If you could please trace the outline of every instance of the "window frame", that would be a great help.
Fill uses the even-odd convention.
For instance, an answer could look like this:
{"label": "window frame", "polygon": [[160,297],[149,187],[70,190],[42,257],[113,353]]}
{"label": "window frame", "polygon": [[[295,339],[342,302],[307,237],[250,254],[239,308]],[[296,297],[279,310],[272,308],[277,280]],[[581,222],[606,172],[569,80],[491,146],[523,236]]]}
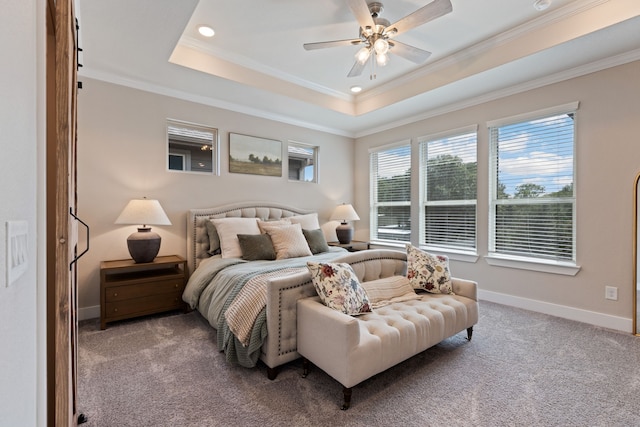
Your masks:
{"label": "window frame", "polygon": [[[578,136],[578,127],[577,122],[579,102],[569,103],[487,122],[489,145],[489,196],[488,253],[485,258],[489,265],[546,272],[567,275],[575,275],[581,269],[577,262],[577,207],[576,156]],[[498,172],[497,167],[498,143],[494,130],[504,126],[519,124],[536,120],[546,119],[563,114],[573,114],[572,169],[572,175],[573,193],[572,197],[529,199],[498,199]],[[496,222],[498,205],[551,204],[566,203],[572,203],[572,244],[571,259],[559,259],[531,254],[519,254],[499,252],[496,248],[497,227]]]}
{"label": "window frame", "polygon": [[[397,142],[369,149],[369,163],[370,209],[369,213],[370,221],[370,241],[373,243],[394,246],[403,246],[411,242],[411,195],[412,145],[410,139],[406,139]],[[380,202],[377,200],[378,192],[378,174],[374,175],[373,156],[385,152],[389,152],[401,148],[408,149],[408,157],[407,168],[409,171],[409,201],[400,201]],[[392,239],[381,239],[378,234],[378,208],[383,207],[391,207],[396,206],[401,207],[405,206],[409,207],[409,214],[407,219],[409,220],[408,240]]]}
{"label": "window frame", "polygon": [[[289,140],[287,143],[287,175],[288,181],[292,182],[311,183],[319,183],[319,146],[312,144]],[[304,149],[308,149],[314,151],[312,156],[313,160],[313,176],[312,180],[296,179],[292,179],[289,174],[290,172],[289,162],[291,155],[289,150],[291,146],[298,147]]]}
{"label": "window frame", "polygon": [[[478,177],[477,173],[478,167],[478,125],[470,125],[464,127],[422,136],[418,138],[419,161],[419,177],[418,181],[419,189],[419,246],[432,251],[455,254],[477,256],[478,228]],[[475,187],[476,199],[428,201],[428,195],[427,170],[428,152],[429,143],[436,143],[449,138],[460,137],[471,134],[475,134],[475,148],[476,178]],[[430,244],[426,243],[427,237],[426,222],[427,206],[469,206],[471,205],[475,206],[474,225],[473,247],[467,247],[443,244],[439,245]]]}
{"label": "window frame", "polygon": [[[166,143],[167,152],[165,157],[166,159],[166,169],[168,172],[185,173],[190,173],[204,175],[209,175],[220,176],[220,150],[219,133],[218,129],[207,125],[197,124],[185,121],[168,118],[165,123]],[[212,134],[212,138],[210,143],[211,157],[211,171],[205,170],[193,170],[191,166],[192,153],[189,149],[173,147],[171,143],[170,127],[174,127],[203,132],[207,132]],[[183,158],[183,169],[172,169],[170,166],[170,160],[171,156],[178,156]],[[185,142],[190,138],[185,136]]]}

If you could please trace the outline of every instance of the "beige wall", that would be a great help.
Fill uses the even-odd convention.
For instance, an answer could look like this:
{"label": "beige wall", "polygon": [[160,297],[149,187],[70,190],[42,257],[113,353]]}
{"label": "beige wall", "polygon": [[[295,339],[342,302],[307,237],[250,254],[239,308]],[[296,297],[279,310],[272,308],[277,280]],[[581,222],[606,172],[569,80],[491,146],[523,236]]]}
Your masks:
{"label": "beige wall", "polygon": [[[632,63],[529,91],[358,139],[356,145],[355,206],[360,215],[358,237],[365,238],[368,234],[369,177],[368,148],[410,138],[416,154],[416,137],[478,123],[478,251],[480,256],[476,263],[452,261],[452,274],[478,281],[482,297],[631,332],[633,275],[632,243],[633,181],[640,168],[640,141],[638,135],[640,119],[640,61]],[[572,102],[580,101],[577,119],[576,178],[577,216],[577,262],[582,268],[575,277],[500,267],[489,266],[485,260],[488,244],[488,139],[486,121]],[[605,300],[605,285],[618,287],[618,301]],[[418,200],[418,190],[415,185],[412,191],[413,199]]]}
{"label": "beige wall", "polygon": [[[188,209],[216,206],[243,201],[273,201],[319,212],[321,219],[327,220],[336,204],[353,199],[353,139],[342,137],[289,125],[82,77],[83,87],[79,94],[78,141],[78,215],[91,226],[90,250],[79,262],[79,304],[81,317],[99,316],[99,265],[102,260],[129,258],[126,243],[126,237],[137,229],[133,226],[115,226],[114,221],[128,200],[145,196],[158,199],[172,222],[172,226],[158,226],[153,229],[163,237],[160,255],[175,254],[186,255],[186,221]],[[285,141],[292,140],[319,146],[319,183],[288,182],[285,165],[282,178],[228,173],[228,132],[235,132]],[[218,177],[166,171],[166,146],[165,123],[167,118],[207,125],[219,129],[221,153],[221,173]],[[82,247],[84,239],[80,228]]]}
{"label": "beige wall", "polygon": [[[0,427],[46,425],[45,364],[46,360],[45,307],[46,285],[43,260],[44,234],[39,228],[43,223],[44,199],[39,191],[43,174],[38,173],[42,164],[44,149],[44,107],[42,103],[44,99],[44,2],[28,1],[4,2],[0,16],[0,49],[6,58],[0,70],[0,166],[0,398]],[[6,221],[25,220],[28,225],[28,270],[12,284],[6,283]]]}

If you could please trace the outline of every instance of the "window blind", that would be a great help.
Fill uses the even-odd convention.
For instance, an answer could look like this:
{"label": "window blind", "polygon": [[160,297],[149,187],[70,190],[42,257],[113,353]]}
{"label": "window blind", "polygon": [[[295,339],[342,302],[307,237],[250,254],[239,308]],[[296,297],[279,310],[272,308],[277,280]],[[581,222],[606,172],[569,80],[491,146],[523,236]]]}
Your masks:
{"label": "window blind", "polygon": [[371,152],[370,157],[371,216],[371,240],[378,241],[409,242],[411,231],[410,217],[411,191],[411,148],[408,144],[378,151]]}
{"label": "window blind", "polygon": [[476,131],[431,140],[425,139],[420,141],[420,180],[422,200],[420,216],[423,226],[421,230],[421,244],[456,249],[476,249],[477,154],[477,135]]}
{"label": "window blind", "polygon": [[575,207],[574,186],[575,110],[563,113],[490,128],[492,169],[491,202],[491,221],[490,252],[565,261],[575,261]]}

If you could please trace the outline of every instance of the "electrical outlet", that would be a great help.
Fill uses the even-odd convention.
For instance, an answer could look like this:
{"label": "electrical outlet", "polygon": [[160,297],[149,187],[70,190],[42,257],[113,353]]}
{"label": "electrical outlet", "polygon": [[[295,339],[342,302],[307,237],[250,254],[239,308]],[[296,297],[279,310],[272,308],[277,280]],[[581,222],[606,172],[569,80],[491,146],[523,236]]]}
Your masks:
{"label": "electrical outlet", "polygon": [[618,289],[617,287],[609,286],[605,286],[605,299],[614,300],[618,300]]}

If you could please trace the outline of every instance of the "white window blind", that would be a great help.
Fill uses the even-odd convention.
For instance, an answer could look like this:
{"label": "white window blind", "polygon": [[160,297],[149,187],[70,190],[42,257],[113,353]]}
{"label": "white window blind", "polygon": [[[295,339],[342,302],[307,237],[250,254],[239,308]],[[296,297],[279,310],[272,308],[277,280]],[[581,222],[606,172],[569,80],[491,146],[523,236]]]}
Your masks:
{"label": "white window blind", "polygon": [[370,204],[371,212],[371,241],[406,242],[410,241],[411,228],[410,224],[411,194],[410,184],[411,176],[411,148],[408,144],[370,152],[370,174],[371,200]]}
{"label": "white window blind", "polygon": [[420,212],[421,228],[421,244],[451,249],[476,250],[477,164],[477,131],[470,132],[434,139],[427,138],[420,140],[420,181],[422,200]]}
{"label": "white window blind", "polygon": [[491,173],[490,252],[559,261],[575,261],[575,200],[574,189],[575,109],[568,111],[513,123],[490,127],[491,151]]}

